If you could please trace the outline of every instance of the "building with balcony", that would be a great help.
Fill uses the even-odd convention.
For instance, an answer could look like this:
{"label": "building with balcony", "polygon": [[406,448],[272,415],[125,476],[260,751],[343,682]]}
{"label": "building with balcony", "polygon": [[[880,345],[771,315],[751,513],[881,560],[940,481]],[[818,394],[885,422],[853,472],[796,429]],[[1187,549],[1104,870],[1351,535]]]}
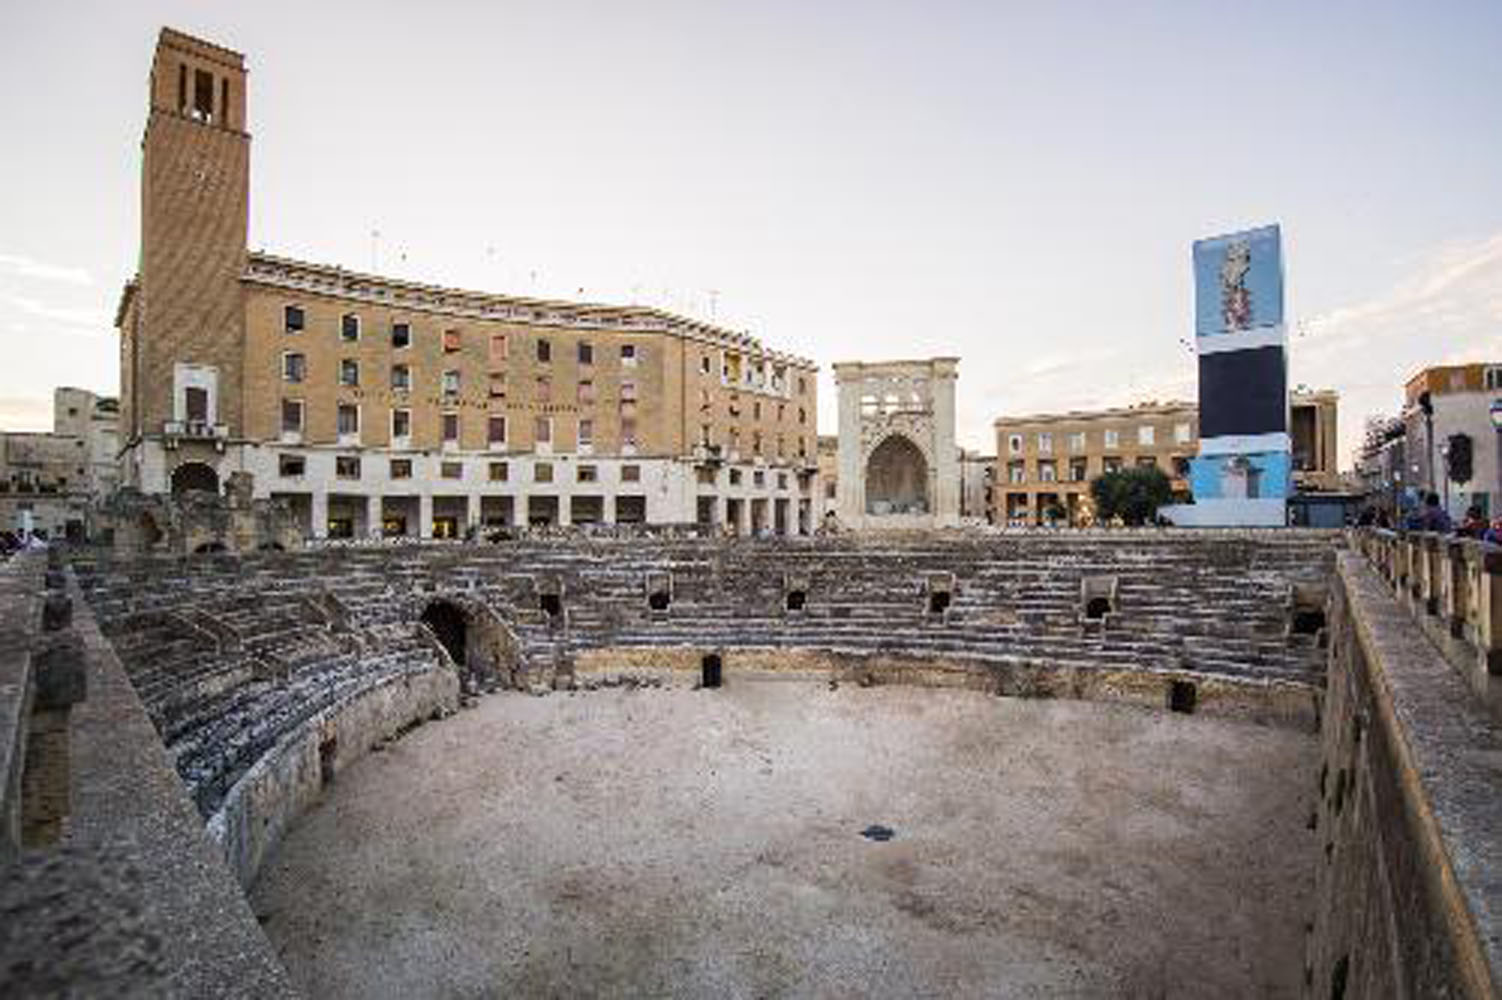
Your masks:
{"label": "building with balcony", "polygon": [[1176,496],[1187,499],[1189,462],[1198,449],[1198,407],[1190,402],[1150,403],[1123,408],[997,418],[994,422],[997,446],[993,493],[994,521],[1014,525],[1091,523],[1094,516],[1089,481],[1103,473],[1136,466],[1157,466],[1170,477]]}
{"label": "building with balcony", "polygon": [[[1479,506],[1488,517],[1502,510],[1497,498],[1502,487],[1501,433],[1492,425],[1491,406],[1502,401],[1502,363],[1477,363],[1431,366],[1416,373],[1404,384],[1404,405],[1400,417],[1404,426],[1406,474],[1403,484],[1419,491],[1436,493],[1457,521],[1471,505]],[[1459,445],[1469,450],[1469,463],[1455,463],[1449,453]],[[1411,494],[1402,498],[1409,507],[1416,501]]]}
{"label": "building with balcony", "polygon": [[220,489],[232,470],[251,473],[255,497],[285,500],[312,537],[449,536],[515,525],[635,522],[715,524],[740,533],[811,532],[816,519],[816,365],[748,335],[651,308],[545,300],[432,286],[248,251],[249,147],[245,59],[236,52],[164,28],[153,60],[144,140],[140,270],[124,290],[116,316],[121,348],[123,476],[146,494]]}

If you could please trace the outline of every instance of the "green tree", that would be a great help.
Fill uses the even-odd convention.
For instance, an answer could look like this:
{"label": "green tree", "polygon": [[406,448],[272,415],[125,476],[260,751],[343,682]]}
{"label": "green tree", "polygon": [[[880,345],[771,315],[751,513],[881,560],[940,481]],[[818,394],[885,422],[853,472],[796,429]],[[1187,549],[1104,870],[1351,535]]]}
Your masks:
{"label": "green tree", "polygon": [[1090,486],[1097,518],[1103,522],[1119,516],[1127,525],[1139,526],[1152,520],[1158,508],[1172,501],[1172,489],[1169,477],[1160,469],[1154,466],[1129,468],[1105,473],[1093,479]]}

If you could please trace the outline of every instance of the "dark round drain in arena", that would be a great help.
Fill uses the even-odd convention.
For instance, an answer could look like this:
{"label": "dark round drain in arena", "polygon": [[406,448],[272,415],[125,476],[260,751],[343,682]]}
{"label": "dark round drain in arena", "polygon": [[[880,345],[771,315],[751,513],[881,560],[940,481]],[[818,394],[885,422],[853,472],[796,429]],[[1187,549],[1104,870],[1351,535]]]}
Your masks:
{"label": "dark round drain in arena", "polygon": [[889,841],[895,836],[895,832],[892,828],[879,824],[873,824],[861,831],[861,836],[869,840],[881,842]]}

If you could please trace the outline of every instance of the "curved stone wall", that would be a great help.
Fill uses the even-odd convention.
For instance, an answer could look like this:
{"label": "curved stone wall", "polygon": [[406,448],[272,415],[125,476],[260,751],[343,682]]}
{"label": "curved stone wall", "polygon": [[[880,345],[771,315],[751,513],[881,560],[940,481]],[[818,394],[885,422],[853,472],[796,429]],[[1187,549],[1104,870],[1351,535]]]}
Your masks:
{"label": "curved stone wall", "polygon": [[[941,535],[745,541],[552,538],[474,545],[403,545],[115,561],[103,555],[75,560],[80,582],[197,805],[238,877],[248,882],[284,830],[339,767],[405,726],[456,708],[461,684],[547,690],[601,671],[694,670],[705,654],[720,657],[728,678],[744,670],[803,670],[870,682],[958,683],[1016,695],[1108,698],[1166,705],[1187,685],[1188,708],[1311,723],[1322,660],[1319,632],[1294,629],[1294,608],[1305,590],[1322,606],[1334,537],[1310,532],[1105,532],[1018,536]],[[458,665],[422,619],[434,602],[447,602],[469,625]]]}

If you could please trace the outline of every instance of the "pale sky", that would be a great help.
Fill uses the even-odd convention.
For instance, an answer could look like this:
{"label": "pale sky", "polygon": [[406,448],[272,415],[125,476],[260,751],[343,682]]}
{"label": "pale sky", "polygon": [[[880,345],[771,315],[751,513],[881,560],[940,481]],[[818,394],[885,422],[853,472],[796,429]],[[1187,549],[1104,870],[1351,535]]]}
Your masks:
{"label": "pale sky", "polygon": [[138,255],[140,139],[146,116],[146,79],[158,29],[167,24],[247,54],[252,145],[251,247],[305,259],[480,290],[649,303],[735,327],[821,364],[820,430],[835,429],[832,361],[959,355],[959,442],[991,453],[994,416],[1196,396],[1189,247],[1197,237],[1278,221],[1285,239],[1292,381],[1340,390],[1344,463],[1367,414],[1397,409],[1402,380],[1426,363],[1502,358],[1502,3],[806,3],[233,3],[12,3],[0,16],[0,163],[0,428],[46,427],[54,384],[118,390],[113,310]]}

